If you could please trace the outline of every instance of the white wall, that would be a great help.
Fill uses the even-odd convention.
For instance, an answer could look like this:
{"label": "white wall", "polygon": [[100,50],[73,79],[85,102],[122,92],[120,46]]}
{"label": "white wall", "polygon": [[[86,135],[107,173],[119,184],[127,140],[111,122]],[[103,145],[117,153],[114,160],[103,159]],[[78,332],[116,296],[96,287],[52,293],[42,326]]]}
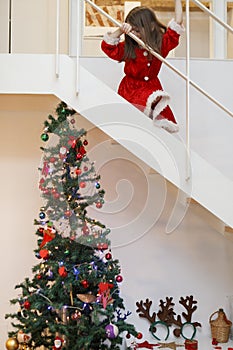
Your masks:
{"label": "white wall", "polygon": [[[106,191],[106,203],[102,210],[90,210],[90,214],[110,227],[112,231],[111,236],[114,257],[120,260],[124,280],[120,287],[128,310],[133,311],[128,321],[135,324],[138,330],[144,334],[144,339],[154,342],[148,332],[149,324],[136,314],[135,302],[148,297],[153,301],[153,311],[158,311],[159,300],[172,295],[176,306],[176,312],[180,313],[178,302],[180,296],[193,295],[197,301],[198,308],[192,319],[202,323],[202,328],[198,330],[196,337],[201,345],[200,350],[210,350],[209,316],[220,307],[224,307],[229,316],[227,296],[233,293],[233,243],[209,227],[203,219],[195,214],[195,210],[190,208],[176,230],[170,235],[165,235],[165,226],[175,204],[176,190],[165,182],[159,175],[149,173],[144,164],[128,154],[121,146],[107,142],[107,137],[85,120],[79,117],[79,122],[88,132],[89,147],[88,152],[90,158],[94,161],[97,171],[101,176],[101,185]],[[39,195],[37,169],[41,156],[39,148],[41,144],[40,135],[43,128],[43,123],[49,113],[53,113],[58,100],[45,96],[17,96],[1,95],[0,127],[2,132],[0,141],[1,145],[1,195],[0,199],[2,260],[0,271],[2,278],[2,288],[0,306],[0,345],[3,350],[9,327],[8,322],[4,320],[4,313],[13,311],[9,304],[9,299],[18,295],[13,286],[28,276],[35,261],[33,254],[35,243],[33,220],[37,215],[41,204]],[[135,229],[135,220],[140,223]],[[227,350],[227,344],[221,348]]]}
{"label": "white wall", "polygon": [[[57,9],[55,0],[46,1],[48,0],[19,0],[21,1],[12,0],[12,52],[17,53],[55,53],[56,37],[56,13]],[[68,25],[69,21],[68,0],[60,1],[60,53],[68,53]]]}

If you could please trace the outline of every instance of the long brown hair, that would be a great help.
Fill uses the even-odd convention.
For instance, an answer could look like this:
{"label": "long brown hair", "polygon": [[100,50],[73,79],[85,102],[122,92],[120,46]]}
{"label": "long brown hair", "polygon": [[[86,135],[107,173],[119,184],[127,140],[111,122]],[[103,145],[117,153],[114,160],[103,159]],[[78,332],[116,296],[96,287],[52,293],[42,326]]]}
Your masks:
{"label": "long brown hair", "polygon": [[[166,26],[161,23],[157,18],[153,10],[150,8],[142,6],[139,6],[132,9],[128,14],[125,20],[125,22],[130,24],[133,27],[137,28],[144,43],[151,47],[155,51],[159,54],[161,51],[162,36],[166,31]],[[135,52],[135,48],[139,46],[136,41],[127,35],[125,35],[125,48],[123,60],[133,59],[136,57]]]}

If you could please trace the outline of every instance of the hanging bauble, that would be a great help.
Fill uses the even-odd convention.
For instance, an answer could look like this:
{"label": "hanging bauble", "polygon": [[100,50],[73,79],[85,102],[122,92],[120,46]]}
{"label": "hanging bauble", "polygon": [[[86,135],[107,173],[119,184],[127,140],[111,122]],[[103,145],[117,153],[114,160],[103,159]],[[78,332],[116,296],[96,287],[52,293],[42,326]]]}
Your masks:
{"label": "hanging bauble", "polygon": [[100,188],[100,184],[97,182],[95,185],[96,189],[99,189]]}
{"label": "hanging bauble", "polygon": [[31,304],[27,299],[23,304],[23,305],[25,309],[29,310],[31,306]]}
{"label": "hanging bauble", "polygon": [[88,288],[89,286],[89,282],[86,280],[82,280],[81,283],[84,288]]}
{"label": "hanging bauble", "polygon": [[75,119],[73,117],[70,121],[71,124],[75,124]]}
{"label": "hanging bauble", "polygon": [[9,338],[6,342],[6,349],[11,350],[15,350],[19,348],[19,344],[16,338]]}
{"label": "hanging bauble", "polygon": [[77,168],[75,172],[77,174],[75,175],[79,175],[78,176],[82,174],[82,170],[78,168]]}
{"label": "hanging bauble", "polygon": [[81,188],[85,188],[86,187],[86,183],[83,181],[79,183],[79,187]]}
{"label": "hanging bauble", "polygon": [[112,257],[111,253],[107,253],[105,256],[106,260],[110,260]]}
{"label": "hanging bauble", "polygon": [[82,234],[85,235],[89,235],[90,231],[88,226],[86,225],[85,224],[82,228]]}
{"label": "hanging bauble", "polygon": [[52,163],[55,163],[56,159],[55,157],[50,157],[49,161]]}
{"label": "hanging bauble", "polygon": [[61,277],[67,277],[68,274],[65,267],[64,266],[60,266],[62,267],[59,267],[58,272]]}
{"label": "hanging bauble", "polygon": [[85,165],[83,169],[86,173],[88,171],[88,167],[86,166]]}
{"label": "hanging bauble", "polygon": [[53,194],[54,199],[59,199],[60,198],[60,194],[57,192]]}
{"label": "hanging bauble", "polygon": [[105,330],[107,338],[112,339],[116,338],[118,336],[119,332],[118,327],[115,325],[110,323],[110,324],[105,327]]}
{"label": "hanging bauble", "polygon": [[77,153],[76,158],[77,160],[81,160],[83,157],[84,156],[80,153]]}
{"label": "hanging bauble", "polygon": [[131,336],[131,334],[129,333],[128,334],[127,332],[126,337],[128,340]]}
{"label": "hanging bauble", "polygon": [[50,279],[53,279],[54,275],[52,270],[50,268],[46,274],[47,278],[48,276],[48,279],[52,280]]}
{"label": "hanging bauble", "polygon": [[41,274],[37,274],[36,277],[37,280],[41,280],[42,279],[42,275]]}
{"label": "hanging bauble", "polygon": [[137,339],[142,339],[143,336],[141,332],[140,331],[137,335]]}
{"label": "hanging bauble", "polygon": [[102,208],[102,203],[101,202],[97,202],[96,204],[96,208],[98,208],[98,209]]}
{"label": "hanging bauble", "polygon": [[40,212],[39,215],[40,219],[43,220],[45,218],[46,214],[44,212]]}
{"label": "hanging bauble", "polygon": [[123,281],[123,277],[121,275],[117,275],[119,276],[116,276],[116,281],[119,283]]}
{"label": "hanging bauble", "polygon": [[103,242],[104,243],[98,243],[97,245],[97,249],[100,250],[107,250],[108,248],[108,244]]}
{"label": "hanging bauble", "polygon": [[41,140],[45,142],[48,141],[49,137],[50,136],[46,133],[43,133],[41,136]]}
{"label": "hanging bauble", "polygon": [[68,218],[72,216],[72,211],[71,210],[67,210],[67,212],[66,210],[64,214],[66,218]]}

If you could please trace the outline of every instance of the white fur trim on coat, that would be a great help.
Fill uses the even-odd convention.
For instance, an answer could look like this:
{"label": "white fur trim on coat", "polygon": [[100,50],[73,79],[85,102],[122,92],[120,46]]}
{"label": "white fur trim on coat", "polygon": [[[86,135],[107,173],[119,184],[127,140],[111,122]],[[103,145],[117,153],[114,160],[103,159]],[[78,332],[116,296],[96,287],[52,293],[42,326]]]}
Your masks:
{"label": "white fur trim on coat", "polygon": [[149,96],[146,103],[146,108],[145,106],[144,112],[147,116],[151,117],[152,110],[151,109],[151,105],[157,98],[162,97],[160,101],[158,102],[153,111],[153,120],[159,115],[168,104],[170,100],[170,96],[164,91],[160,90],[156,90],[158,91],[155,91],[150,95]]}
{"label": "white fur trim on coat", "polygon": [[111,32],[107,32],[103,37],[103,39],[107,44],[112,45],[117,45],[119,43],[120,39],[121,38],[115,38],[111,37]]}
{"label": "white fur trim on coat", "polygon": [[154,119],[154,125],[160,128],[162,128],[171,133],[175,133],[179,131],[179,126],[171,121],[167,119],[163,118],[164,119]]}
{"label": "white fur trim on coat", "polygon": [[173,19],[168,23],[168,27],[173,30],[178,34],[180,35],[185,31],[184,26],[179,24]]}

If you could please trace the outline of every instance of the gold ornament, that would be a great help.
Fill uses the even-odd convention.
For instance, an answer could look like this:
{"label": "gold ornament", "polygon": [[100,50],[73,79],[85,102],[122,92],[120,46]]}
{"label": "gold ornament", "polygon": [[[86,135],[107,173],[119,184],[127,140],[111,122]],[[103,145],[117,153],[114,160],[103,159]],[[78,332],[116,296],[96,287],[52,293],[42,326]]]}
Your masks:
{"label": "gold ornament", "polygon": [[15,338],[9,338],[6,342],[6,349],[9,350],[17,350],[19,348],[19,344],[17,339]]}

